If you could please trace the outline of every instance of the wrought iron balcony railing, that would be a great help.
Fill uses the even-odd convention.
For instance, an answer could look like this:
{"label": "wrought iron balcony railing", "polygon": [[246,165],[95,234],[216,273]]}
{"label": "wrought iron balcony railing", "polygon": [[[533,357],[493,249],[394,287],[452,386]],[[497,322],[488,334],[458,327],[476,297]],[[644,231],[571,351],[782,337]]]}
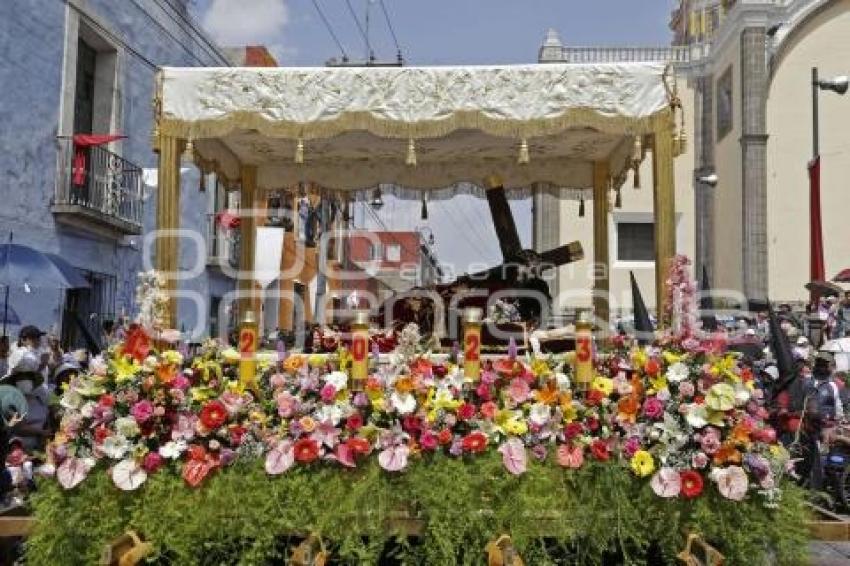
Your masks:
{"label": "wrought iron balcony railing", "polygon": [[241,233],[240,228],[226,228],[220,225],[216,218],[216,214],[207,214],[207,264],[221,266],[227,264],[234,269],[238,269],[239,265],[241,250]]}
{"label": "wrought iron balcony railing", "polygon": [[73,138],[59,138],[60,151],[55,192],[52,204],[52,211],[58,221],[99,232],[106,232],[113,236],[142,234],[143,209],[142,171],[140,167],[100,146],[75,148]]}

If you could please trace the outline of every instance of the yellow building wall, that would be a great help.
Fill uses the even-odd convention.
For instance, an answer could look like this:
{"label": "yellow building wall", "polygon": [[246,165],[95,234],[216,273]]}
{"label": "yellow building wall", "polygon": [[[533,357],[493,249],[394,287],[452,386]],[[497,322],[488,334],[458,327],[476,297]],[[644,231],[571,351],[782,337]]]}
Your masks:
{"label": "yellow building wall", "polygon": [[[773,300],[804,300],[807,294],[803,287],[809,276],[809,208],[807,164],[812,155],[811,67],[818,66],[821,79],[850,74],[850,0],[837,0],[790,34],[776,61],[767,104],[767,124],[769,136],[767,151],[769,255],[769,291]],[[850,265],[850,134],[850,95],[840,96],[826,90],[819,95],[820,111],[821,196],[826,275],[828,279]]]}

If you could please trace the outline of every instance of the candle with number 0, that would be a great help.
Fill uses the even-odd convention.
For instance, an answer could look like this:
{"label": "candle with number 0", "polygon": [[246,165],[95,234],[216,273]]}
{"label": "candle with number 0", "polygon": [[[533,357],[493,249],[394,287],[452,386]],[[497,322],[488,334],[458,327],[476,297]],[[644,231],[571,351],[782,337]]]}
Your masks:
{"label": "candle with number 0", "polygon": [[576,389],[583,392],[588,390],[593,377],[593,354],[592,327],[591,323],[584,319],[580,318],[575,325],[576,330],[575,333],[576,346],[575,359],[575,375]]}
{"label": "candle with number 0", "polygon": [[466,379],[474,381],[478,381],[480,377],[481,367],[481,335],[482,317],[483,313],[480,308],[466,308],[463,314],[463,366]]}
{"label": "candle with number 0", "polygon": [[240,354],[239,373],[240,383],[243,388],[257,390],[256,375],[256,354],[258,343],[258,325],[253,311],[246,311],[244,318],[240,327],[238,345]]}
{"label": "candle with number 0", "polygon": [[351,377],[353,390],[358,391],[362,390],[368,375],[369,335],[369,311],[359,310],[355,311],[354,318],[351,325],[351,354],[352,358],[351,369]]}

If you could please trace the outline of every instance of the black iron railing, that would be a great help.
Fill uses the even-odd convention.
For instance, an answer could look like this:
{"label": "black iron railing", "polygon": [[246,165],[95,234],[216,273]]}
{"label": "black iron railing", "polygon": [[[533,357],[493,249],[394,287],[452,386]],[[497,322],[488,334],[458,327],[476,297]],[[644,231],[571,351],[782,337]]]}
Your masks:
{"label": "black iron railing", "polygon": [[58,176],[53,204],[78,206],[108,218],[113,218],[130,224],[141,229],[143,218],[142,168],[100,146],[95,146],[77,149],[71,138],[59,138],[60,155]]}

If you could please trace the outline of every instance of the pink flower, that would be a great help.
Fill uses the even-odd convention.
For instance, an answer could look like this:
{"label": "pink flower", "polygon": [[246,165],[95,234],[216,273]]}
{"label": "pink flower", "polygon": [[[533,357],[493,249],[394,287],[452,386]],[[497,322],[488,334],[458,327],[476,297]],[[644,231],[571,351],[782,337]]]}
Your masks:
{"label": "pink flower", "polygon": [[481,382],[476,388],[476,393],[481,399],[485,399],[487,400],[491,399],[491,395],[490,386],[483,382]]}
{"label": "pink flower", "polygon": [[641,447],[640,442],[640,438],[633,436],[628,438],[623,447],[623,452],[626,457],[630,459]]}
{"label": "pink flower", "polygon": [[562,444],[557,451],[557,460],[560,465],[567,468],[576,469],[580,468],[583,464],[584,460],[583,449],[581,445]]}
{"label": "pink flower", "polygon": [[663,416],[664,410],[664,403],[656,397],[649,397],[644,401],[643,408],[643,412],[645,416],[651,419],[659,419]]}
{"label": "pink flower", "polygon": [[144,457],[142,466],[145,471],[149,473],[153,473],[157,471],[163,464],[164,460],[161,455],[157,452],[148,452]]}
{"label": "pink flower", "polygon": [[457,410],[457,415],[460,420],[468,420],[475,416],[476,409],[474,405],[470,403],[463,403]]}
{"label": "pink flower", "polygon": [[681,478],[679,472],[672,468],[666,467],[660,469],[653,477],[650,482],[650,486],[656,495],[660,497],[669,498],[678,496],[681,490]]}
{"label": "pink flower", "polygon": [[508,471],[514,475],[520,475],[526,471],[527,467],[527,455],[522,441],[516,438],[510,438],[498,448],[502,455],[503,463]]}
{"label": "pink flower", "polygon": [[692,456],[691,463],[692,467],[696,469],[701,469],[705,467],[708,463],[708,456],[703,452],[697,452]]}
{"label": "pink flower", "polygon": [[392,446],[382,451],[378,456],[379,465],[385,470],[393,472],[402,470],[406,467],[408,462],[409,448],[405,445],[401,445],[397,446]]}
{"label": "pink flower", "polygon": [[498,409],[497,405],[491,401],[487,401],[481,405],[480,409],[481,413],[486,419],[491,420],[494,418]]}
{"label": "pink flower", "polygon": [[433,434],[430,430],[426,430],[422,432],[419,440],[421,445],[424,450],[432,451],[436,449],[438,445],[438,440],[437,436]]}
{"label": "pink flower", "polygon": [[240,394],[231,391],[223,392],[219,399],[225,407],[229,415],[232,417],[239,413],[248,403],[250,397],[241,395]]}
{"label": "pink flower", "polygon": [[294,396],[287,392],[282,392],[275,397],[279,416],[286,418],[292,417],[295,412],[297,404],[297,400]]}
{"label": "pink flower", "polygon": [[508,393],[511,399],[517,404],[519,404],[527,400],[530,394],[530,389],[529,385],[525,380],[516,378],[512,380],[508,390]]}
{"label": "pink flower", "polygon": [[286,378],[283,374],[277,373],[270,376],[270,386],[274,389],[278,389],[284,387],[286,382]]}
{"label": "pink flower", "polygon": [[720,448],[721,444],[720,434],[716,428],[708,427],[701,437],[700,442],[701,447],[704,452],[709,455],[713,455]]}
{"label": "pink flower", "polygon": [[717,484],[721,495],[728,499],[735,501],[742,501],[746,495],[748,487],[748,479],[746,473],[742,467],[738,466],[730,466],[726,468],[717,468],[712,471],[711,477]]}
{"label": "pink flower", "polygon": [[171,433],[172,440],[184,440],[189,441],[193,439],[195,435],[195,429],[197,418],[193,415],[179,415]]}
{"label": "pink flower", "polygon": [[354,453],[350,445],[346,443],[340,443],[336,448],[335,453],[335,457],[340,464],[346,467],[355,468],[356,464],[354,458]]}
{"label": "pink flower", "polygon": [[154,408],[153,404],[148,399],[143,399],[132,406],[130,410],[131,415],[135,418],[138,423],[143,423],[149,420],[153,416]]}
{"label": "pink flower", "polygon": [[320,394],[322,401],[326,403],[332,403],[335,398],[337,393],[336,388],[332,385],[328,383],[324,385],[321,389]]}
{"label": "pink flower", "polygon": [[680,397],[685,399],[689,398],[693,396],[695,392],[695,388],[692,382],[685,381],[680,383],[678,388],[678,392]]}
{"label": "pink flower", "polygon": [[175,389],[184,390],[188,389],[190,385],[190,381],[185,375],[181,373],[174,378],[170,383],[170,386]]}
{"label": "pink flower", "polygon": [[268,475],[279,475],[283,473],[293,466],[294,462],[294,455],[293,446],[291,442],[287,440],[278,443],[267,453],[265,463],[265,469]]}

